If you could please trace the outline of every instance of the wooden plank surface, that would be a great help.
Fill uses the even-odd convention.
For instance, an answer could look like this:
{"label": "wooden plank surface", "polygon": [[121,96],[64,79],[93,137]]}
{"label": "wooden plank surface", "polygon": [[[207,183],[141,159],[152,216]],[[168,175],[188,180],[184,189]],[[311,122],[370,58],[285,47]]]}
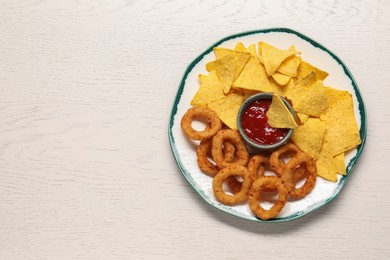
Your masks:
{"label": "wooden plank surface", "polygon": [[[388,163],[390,156],[390,88],[389,84],[390,6],[387,1],[253,1],[190,1],[168,0],[142,1],[72,1],[0,0],[0,259],[237,259],[250,258],[275,259],[389,259],[390,228],[387,219],[390,212]],[[171,154],[167,133],[170,112],[179,83],[186,67],[195,57],[221,38],[234,33],[270,27],[287,27],[312,37],[337,54],[349,67],[361,90],[367,110],[368,136],[364,152],[345,188],[336,200],[312,214],[292,222],[275,224],[258,224],[233,217],[207,205],[183,178]]]}

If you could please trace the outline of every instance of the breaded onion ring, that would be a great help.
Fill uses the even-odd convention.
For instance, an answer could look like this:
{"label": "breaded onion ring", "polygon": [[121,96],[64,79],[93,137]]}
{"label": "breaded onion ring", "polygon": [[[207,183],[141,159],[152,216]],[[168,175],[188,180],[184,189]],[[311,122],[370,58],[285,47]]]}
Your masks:
{"label": "breaded onion ring", "polygon": [[[233,130],[229,129],[220,130],[213,138],[211,150],[213,159],[221,169],[226,167],[232,164],[247,165],[249,158],[249,154],[245,144],[243,140],[238,131]],[[222,144],[227,141],[228,141],[234,145],[235,149],[235,156],[233,162],[226,161],[223,156]]]}
{"label": "breaded onion ring", "polygon": [[[247,199],[249,189],[251,185],[251,180],[249,176],[249,173],[246,167],[237,164],[233,164],[221,170],[213,179],[212,186],[214,194],[217,200],[226,205],[235,205],[246,201]],[[241,188],[239,192],[233,195],[226,194],[223,189],[223,184],[226,179],[231,176],[241,176],[243,180]]]}
{"label": "breaded onion ring", "polygon": [[255,155],[250,159],[250,160],[248,164],[248,169],[252,178],[253,181],[259,177],[264,176],[264,174],[266,170],[266,165],[269,164],[269,158],[259,154]]}
{"label": "breaded onion ring", "polygon": [[293,177],[292,181],[295,183],[296,183],[306,177],[306,171],[305,167],[300,167],[296,168],[293,172]]}
{"label": "breaded onion ring", "polygon": [[242,186],[242,184],[235,176],[231,176],[226,179],[226,183],[230,190],[233,194],[237,194],[241,190]]}
{"label": "breaded onion ring", "polygon": [[[253,182],[249,192],[248,200],[250,208],[255,215],[260,219],[265,220],[276,217],[280,213],[284,207],[287,201],[288,197],[288,192],[286,188],[278,177],[274,176],[264,176],[258,178]],[[260,203],[261,201],[261,191],[271,191],[276,189],[278,192],[278,199],[271,208],[267,210],[261,207]]]}
{"label": "breaded onion ring", "polygon": [[212,142],[212,139],[207,139],[202,141],[201,141],[198,147],[197,148],[197,163],[201,171],[211,176],[212,176],[216,175],[219,171],[219,167],[213,163],[209,160],[208,155],[209,154]]}
{"label": "breaded onion ring", "polygon": [[286,164],[281,158],[281,156],[287,155],[293,157],[297,156],[298,154],[303,153],[295,144],[291,143],[284,145],[273,152],[270,157],[269,161],[270,167],[276,174],[279,178],[282,175],[285,170]]}
{"label": "breaded onion ring", "polygon": [[[215,176],[219,171],[220,170],[218,166],[212,162],[209,158],[211,151],[212,139],[205,139],[207,140],[202,140],[197,148],[197,163],[201,171],[210,176]],[[223,149],[224,157],[225,161],[231,162],[234,158],[234,153],[235,149],[233,145],[229,142],[228,141],[223,144]]]}
{"label": "breaded onion ring", "polygon": [[[189,109],[183,116],[181,120],[181,127],[186,136],[191,139],[196,140],[203,140],[208,139],[214,136],[222,127],[222,123],[217,114],[212,110],[204,106],[197,106]],[[206,119],[209,122],[203,131],[199,131],[195,130],[192,126],[192,121],[196,118]]]}
{"label": "breaded onion ring", "polygon": [[[316,182],[317,172],[315,163],[314,159],[310,156],[303,153],[293,158],[286,164],[285,171],[281,177],[283,183],[285,184],[290,196],[296,199],[301,198],[305,196],[312,191],[314,187]],[[302,186],[298,188],[295,187],[294,174],[302,170],[297,170],[304,167],[306,180]]]}
{"label": "breaded onion ring", "polygon": [[[248,168],[252,182],[259,177],[263,176],[266,170],[266,169],[265,165],[269,163],[269,158],[259,154],[255,155],[250,159],[248,164]],[[233,176],[227,179],[226,182],[230,189],[234,194],[240,191],[242,183]]]}
{"label": "breaded onion ring", "polygon": [[[235,158],[235,152],[236,148],[235,147],[231,142],[227,141],[226,140],[223,144],[223,156],[225,161],[228,162],[233,162]],[[211,145],[212,145],[212,139],[211,141]],[[211,151],[211,147],[210,148],[210,153]]]}

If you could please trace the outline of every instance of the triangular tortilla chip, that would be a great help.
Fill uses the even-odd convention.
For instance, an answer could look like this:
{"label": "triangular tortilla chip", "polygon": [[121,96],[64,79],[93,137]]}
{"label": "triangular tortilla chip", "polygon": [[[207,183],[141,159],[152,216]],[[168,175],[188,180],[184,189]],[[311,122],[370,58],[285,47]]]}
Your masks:
{"label": "triangular tortilla chip", "polygon": [[329,104],[328,99],[326,95],[326,91],[321,81],[317,81],[317,82],[310,86],[306,93],[300,95],[303,95],[297,102],[293,102],[293,107],[295,111],[308,115],[318,117],[329,108]]}
{"label": "triangular tortilla chip", "polygon": [[266,69],[267,74],[270,76],[275,73],[275,72],[280,65],[285,60],[289,57],[298,53],[300,53],[296,51],[294,46],[292,46],[287,50],[282,50],[263,42],[259,42],[258,45],[259,51],[261,54],[262,60]]}
{"label": "triangular tortilla chip", "polygon": [[259,46],[259,43],[258,46],[258,53],[257,57],[259,58],[260,63],[264,65],[264,62],[262,56],[262,50]]}
{"label": "triangular tortilla chip", "polygon": [[301,124],[304,124],[307,120],[309,117],[310,116],[300,113],[296,113],[299,119]]}
{"label": "triangular tortilla chip", "polygon": [[298,104],[300,99],[302,98],[303,94],[307,92],[310,88],[310,86],[306,86],[298,85],[294,84],[294,85],[290,90],[290,91],[286,93],[286,97],[291,101],[293,108],[294,108],[296,104]]}
{"label": "triangular tortilla chip", "polygon": [[277,69],[277,73],[278,72],[291,77],[296,77],[297,75],[297,70],[301,61],[301,58],[298,56],[292,56],[283,61]]}
{"label": "triangular tortilla chip", "polygon": [[240,41],[239,43],[237,43],[235,47],[235,51],[238,51],[250,53],[253,57],[257,57],[256,53],[255,44],[252,44],[246,48],[245,47]]}
{"label": "triangular tortilla chip", "polygon": [[277,95],[273,95],[272,101],[270,106],[266,114],[268,119],[268,124],[273,127],[276,128],[295,128],[298,126],[296,123],[292,114],[282,99]]}
{"label": "triangular tortilla chip", "polygon": [[337,172],[336,168],[332,154],[333,148],[331,144],[325,138],[324,140],[319,153],[316,161],[317,175],[328,181],[337,182]]}
{"label": "triangular tortilla chip", "polygon": [[325,113],[321,115],[321,119],[326,122],[328,126],[326,138],[334,146],[333,156],[337,155],[355,147],[361,143],[359,131],[354,112],[353,104],[352,95],[348,93],[342,97],[339,101],[331,106]]}
{"label": "triangular tortilla chip", "polygon": [[291,80],[284,86],[279,85],[271,76],[269,79],[269,81],[273,89],[273,93],[286,98],[287,97],[288,97],[290,92],[295,88],[295,85],[293,80]]}
{"label": "triangular tortilla chip", "polygon": [[309,154],[315,159],[317,159],[322,143],[324,136],[326,128],[326,123],[317,118],[308,118],[304,124],[297,127],[293,132],[291,136],[292,141],[303,151]]}
{"label": "triangular tortilla chip", "polygon": [[207,105],[210,109],[216,112],[218,116],[221,120],[224,123],[230,128],[236,130],[238,129],[237,124],[237,118],[238,112],[243,102],[243,96],[240,94],[230,94],[221,99],[216,100],[212,102]]}
{"label": "triangular tortilla chip", "polygon": [[254,95],[259,93],[258,91],[248,90],[242,89],[244,90],[236,89],[236,91],[241,91],[243,93],[244,101],[250,97]]}
{"label": "triangular tortilla chip", "polygon": [[247,50],[253,57],[257,57],[256,50],[256,45],[254,44],[250,44],[252,45],[248,46]]}
{"label": "triangular tortilla chip", "polygon": [[253,90],[261,92],[272,92],[272,87],[269,82],[264,68],[261,64],[258,59],[251,56],[238,78],[233,83],[233,87],[240,89]]}
{"label": "triangular tortilla chip", "polygon": [[348,91],[340,90],[329,87],[324,86],[325,90],[325,94],[327,97],[328,101],[328,105],[331,106],[339,101],[344,95],[348,94]]}
{"label": "triangular tortilla chip", "polygon": [[234,50],[237,51],[241,51],[246,52],[247,50],[244,45],[240,42],[238,43],[237,43]]}
{"label": "triangular tortilla chip", "polygon": [[219,80],[223,86],[223,90],[225,94],[229,92],[232,84],[237,78],[241,72],[245,65],[248,60],[251,56],[249,53],[243,52],[237,52],[235,51],[230,54],[225,56],[220,59],[210,62],[206,64],[206,70],[210,72],[215,69]]}
{"label": "triangular tortilla chip", "polygon": [[209,75],[201,75],[199,76],[200,82],[200,86],[198,90],[193,98],[190,103],[192,106],[201,105],[205,105],[213,101],[224,97],[223,86],[219,81],[215,71],[211,71]]}
{"label": "triangular tortilla chip", "polygon": [[345,157],[345,154],[343,153],[341,153],[333,157],[336,170],[336,172],[342,175],[346,175]]}
{"label": "triangular tortilla chip", "polygon": [[320,79],[318,79],[315,72],[311,72],[304,77],[299,80],[295,81],[296,85],[307,86],[309,86],[313,84]]}
{"label": "triangular tortilla chip", "polygon": [[294,86],[287,94],[286,92],[286,97],[291,100],[291,101],[294,107],[302,97],[310,88],[317,80],[316,76],[314,72],[313,72],[309,74],[304,78],[300,80],[295,82]]}
{"label": "triangular tortilla chip", "polygon": [[275,72],[272,76],[272,77],[279,85],[284,86],[290,81],[291,77],[278,72]]}
{"label": "triangular tortilla chip", "polygon": [[319,80],[324,80],[329,74],[326,72],[316,67],[305,61],[301,61],[299,67],[298,65],[297,74],[297,79],[299,80],[305,77],[310,73],[312,72],[316,73],[316,78]]}
{"label": "triangular tortilla chip", "polygon": [[220,59],[234,52],[234,50],[226,48],[218,47],[214,47],[213,50],[215,54],[216,58],[216,59]]}

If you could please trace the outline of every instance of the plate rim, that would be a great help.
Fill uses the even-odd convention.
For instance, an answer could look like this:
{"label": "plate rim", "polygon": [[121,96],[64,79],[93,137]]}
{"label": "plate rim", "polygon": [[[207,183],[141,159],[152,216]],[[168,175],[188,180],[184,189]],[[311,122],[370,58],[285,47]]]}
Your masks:
{"label": "plate rim", "polygon": [[[256,222],[265,223],[285,222],[297,219],[309,214],[325,206],[335,199],[340,193],[361,155],[366,142],[367,132],[367,119],[366,108],[359,88],[352,74],[346,65],[338,56],[318,42],[307,36],[290,28],[280,27],[269,28],[247,31],[226,36],[213,44],[198,56],[187,66],[183,75],[172,106],[168,128],[168,137],[172,153],[176,163],[181,173],[190,184],[195,191],[211,206],[236,217]],[[195,182],[183,165],[178,154],[172,129],[174,124],[174,120],[178,110],[178,105],[184,90],[186,80],[189,74],[196,65],[208,54],[216,47],[229,40],[256,34],[266,34],[275,32],[293,34],[297,36],[315,47],[320,49],[330,55],[343,69],[345,75],[350,79],[358,104],[358,109],[361,119],[359,134],[361,139],[361,144],[356,147],[356,155],[351,159],[346,167],[347,174],[342,176],[332,197],[329,198],[320,204],[302,211],[297,212],[289,216],[267,220],[265,221],[255,217],[250,217],[227,206],[220,204],[217,205],[206,196],[204,192],[196,187]]]}

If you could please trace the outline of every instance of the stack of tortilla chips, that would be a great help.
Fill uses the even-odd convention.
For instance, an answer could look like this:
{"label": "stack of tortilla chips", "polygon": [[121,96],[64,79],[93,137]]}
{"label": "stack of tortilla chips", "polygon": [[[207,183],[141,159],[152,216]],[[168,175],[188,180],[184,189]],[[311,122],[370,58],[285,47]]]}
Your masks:
{"label": "stack of tortilla chips", "polygon": [[[237,129],[237,115],[240,107],[246,98],[254,94],[265,92],[274,94],[273,101],[267,115],[271,126],[281,128],[294,128],[291,140],[303,151],[311,155],[316,161],[318,176],[333,182],[337,181],[337,174],[346,175],[346,168],[344,160],[344,154],[361,143],[358,126],[355,118],[352,95],[348,91],[338,90],[324,85],[323,81],[329,74],[303,60],[294,45],[286,50],[279,49],[264,42],[259,42],[256,50],[255,44],[245,47],[242,43],[238,43],[234,49],[223,48],[219,47],[213,48],[217,59],[206,64],[207,75],[199,75],[200,87],[191,102],[192,106],[206,106],[215,111],[223,122],[231,129]],[[296,119],[292,117],[290,112],[278,96],[282,96],[289,101],[296,115]]]}

